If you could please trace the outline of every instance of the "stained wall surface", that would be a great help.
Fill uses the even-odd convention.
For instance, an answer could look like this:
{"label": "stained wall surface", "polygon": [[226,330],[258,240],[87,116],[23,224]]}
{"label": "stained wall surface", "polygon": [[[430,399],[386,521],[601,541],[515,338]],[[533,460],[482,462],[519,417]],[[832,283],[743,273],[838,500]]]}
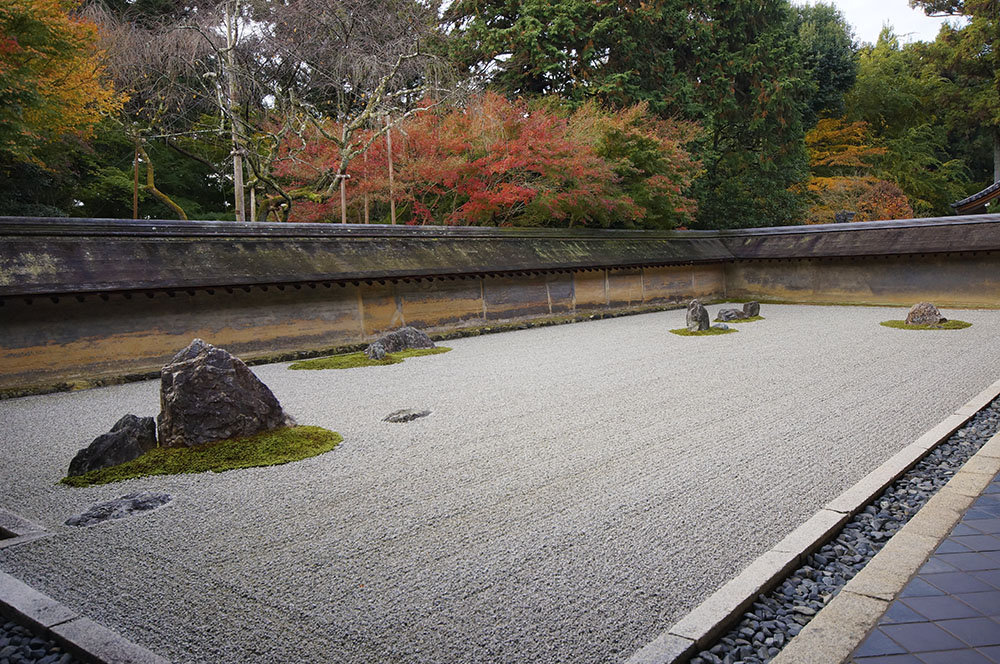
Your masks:
{"label": "stained wall surface", "polygon": [[373,227],[257,224],[0,219],[0,395],[154,372],[196,336],[251,360],[365,344],[383,332],[405,325],[441,333],[515,323],[680,307],[693,298],[712,301],[752,299],[791,303],[909,305],[924,299],[946,307],[1000,308],[1000,215],[720,232],[667,232]]}

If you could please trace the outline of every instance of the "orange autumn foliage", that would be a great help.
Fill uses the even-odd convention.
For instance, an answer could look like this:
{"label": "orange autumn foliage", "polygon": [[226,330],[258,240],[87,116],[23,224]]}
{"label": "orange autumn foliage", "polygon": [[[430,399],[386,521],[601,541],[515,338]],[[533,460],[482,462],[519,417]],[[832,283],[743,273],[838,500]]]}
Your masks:
{"label": "orange autumn foliage", "polygon": [[812,203],[806,215],[806,224],[834,223],[838,212],[847,211],[856,213],[852,221],[863,221],[910,218],[915,214],[905,194],[895,183],[880,178],[875,174],[875,162],[886,152],[885,148],[875,145],[866,122],[847,122],[842,119],[821,119],[805,139],[813,175],[804,188]]}
{"label": "orange autumn foliage", "polygon": [[97,46],[98,26],[75,14],[80,4],[78,0],[4,0],[0,5],[0,152],[5,152],[17,159],[38,161],[35,152],[40,145],[67,135],[88,137],[99,120],[121,106],[121,100],[105,77],[101,62],[103,55]]}

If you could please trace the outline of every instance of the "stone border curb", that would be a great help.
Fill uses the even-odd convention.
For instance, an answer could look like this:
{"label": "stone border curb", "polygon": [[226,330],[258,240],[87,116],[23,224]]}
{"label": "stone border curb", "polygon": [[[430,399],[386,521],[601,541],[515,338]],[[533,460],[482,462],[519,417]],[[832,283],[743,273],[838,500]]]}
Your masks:
{"label": "stone border curb", "polygon": [[51,534],[43,527],[4,509],[0,508],[0,549],[29,542]]}
{"label": "stone border curb", "polygon": [[[626,664],[682,664],[697,652],[709,646],[739,618],[760,594],[768,592],[832,536],[861,509],[1000,394],[998,380],[825,506],[817,513],[680,620],[626,660]],[[873,622],[883,613],[889,602],[883,599],[898,579],[897,565],[903,568],[919,556],[919,562],[908,572],[903,569],[899,590],[950,530],[978,494],[1000,469],[1000,438],[1000,433],[991,439],[886,545],[850,583],[772,660],[772,664],[840,663],[820,638],[844,639],[862,626],[867,625],[844,657],[849,655],[874,624],[867,623],[867,615],[877,610]],[[939,510],[955,518],[938,536],[943,526]],[[820,635],[803,637],[824,613],[829,616],[812,631]],[[853,587],[864,592],[855,592],[852,586],[870,567],[873,572]],[[803,643],[789,657],[784,656],[796,642]],[[912,524],[913,528],[904,538],[900,537]],[[928,546],[925,554],[912,554]],[[991,476],[987,469],[996,465]],[[875,563],[887,552],[881,563]]]}
{"label": "stone border curb", "polygon": [[140,646],[128,641],[118,634],[98,624],[51,598],[35,590],[8,574],[0,572],[0,613],[37,631],[42,632],[80,660],[97,664],[169,664],[169,661]]}
{"label": "stone border curb", "polygon": [[890,604],[958,522],[1000,470],[1000,432],[992,437],[910,521],[888,541],[884,548],[854,577],[844,587],[773,660],[771,664],[839,664],[846,661],[876,625]]}

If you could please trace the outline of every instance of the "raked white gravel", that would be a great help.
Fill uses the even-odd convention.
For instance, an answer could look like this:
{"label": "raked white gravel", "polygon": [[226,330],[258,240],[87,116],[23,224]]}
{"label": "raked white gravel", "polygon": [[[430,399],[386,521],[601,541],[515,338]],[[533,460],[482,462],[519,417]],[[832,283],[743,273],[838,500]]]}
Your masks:
{"label": "raked white gravel", "polygon": [[[829,501],[1000,376],[1000,311],[943,311],[975,325],[962,331],[914,332],[881,328],[879,321],[906,316],[904,309],[764,305],[764,321],[738,326],[739,334],[689,339],[666,332],[684,324],[682,310],[449,341],[453,351],[392,366],[335,371],[289,371],[286,363],[253,368],[298,421],[340,431],[346,442],[329,454],[285,466],[201,475],[147,478],[96,488],[72,489],[57,484],[74,453],[125,414],[155,415],[159,406],[157,381],[0,402],[0,506],[49,527],[52,537],[0,550],[0,568],[175,662],[620,662],[657,635]],[[61,525],[96,502],[141,489],[168,492],[175,500],[157,511],[85,529]],[[382,417],[401,408],[431,409],[432,415],[406,424],[383,423]]]}

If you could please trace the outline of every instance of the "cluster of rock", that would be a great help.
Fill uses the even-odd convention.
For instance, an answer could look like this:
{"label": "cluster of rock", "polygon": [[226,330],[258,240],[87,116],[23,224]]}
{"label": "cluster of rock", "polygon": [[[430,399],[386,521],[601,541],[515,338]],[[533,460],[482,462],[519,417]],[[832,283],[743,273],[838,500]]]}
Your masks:
{"label": "cluster of rock", "polygon": [[920,302],[911,308],[904,322],[909,325],[928,325],[935,326],[945,323],[948,319],[942,316],[936,306],[928,302]]}
{"label": "cluster of rock", "polygon": [[[687,306],[686,326],[688,331],[695,332],[704,331],[713,327],[719,329],[729,329],[723,324],[711,325],[710,318],[706,308],[695,298]],[[734,309],[721,309],[718,316],[720,321],[728,321],[748,319],[760,315],[760,306],[757,301],[745,303],[742,310]]]}
{"label": "cluster of rock", "polygon": [[238,357],[196,338],[190,345],[176,355],[161,371],[161,410],[155,424],[152,417],[141,418],[130,414],[120,419],[109,432],[100,436],[75,456],[70,465],[69,476],[79,475],[92,470],[118,465],[136,458],[156,447],[192,447],[219,440],[250,435],[294,424],[267,386],[260,381]]}
{"label": "cluster of rock", "polygon": [[427,334],[413,327],[407,326],[386,334],[368,346],[365,351],[365,355],[371,360],[383,360],[387,354],[409,349],[429,349],[437,347]]}

